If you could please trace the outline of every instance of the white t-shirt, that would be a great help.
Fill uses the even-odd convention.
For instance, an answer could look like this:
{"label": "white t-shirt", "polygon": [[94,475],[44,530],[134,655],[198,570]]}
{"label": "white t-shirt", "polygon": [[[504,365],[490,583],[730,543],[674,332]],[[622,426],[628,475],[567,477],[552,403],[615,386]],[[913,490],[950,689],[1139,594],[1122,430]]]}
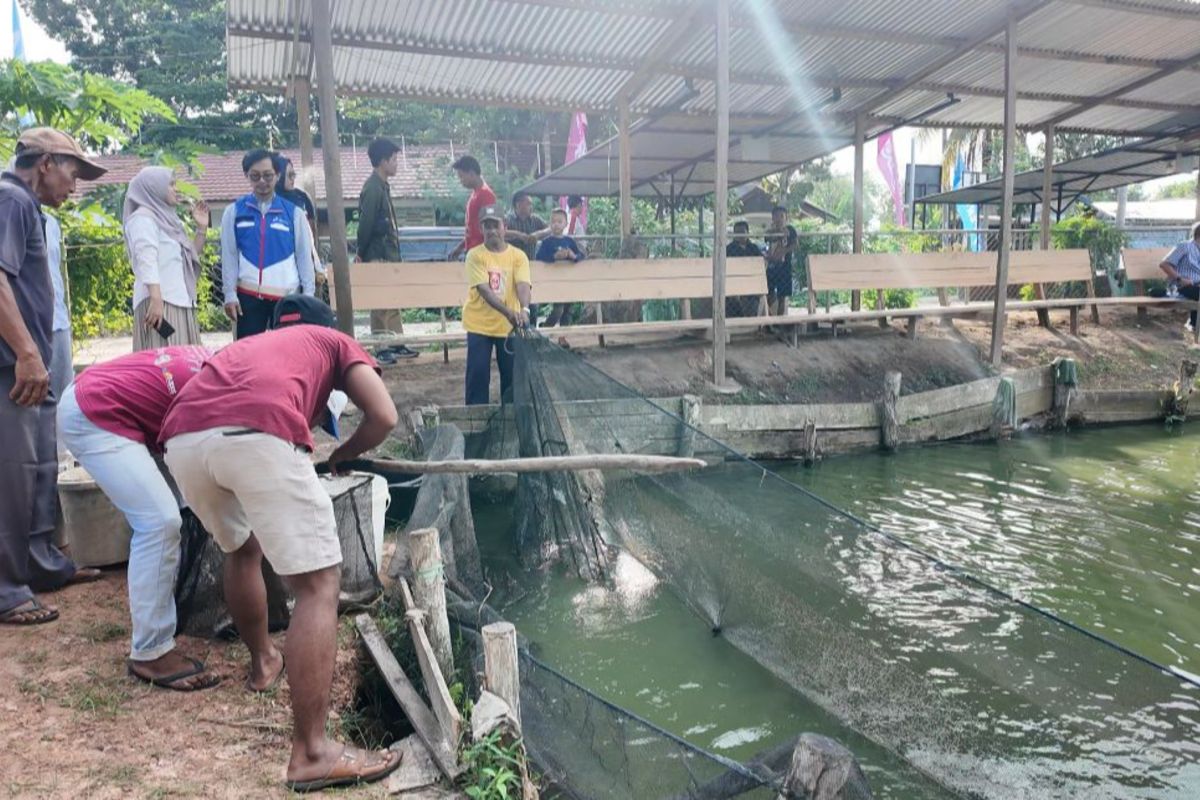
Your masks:
{"label": "white t-shirt", "polygon": [[132,263],[135,279],[133,301],[134,307],[149,296],[147,284],[160,284],[162,300],[175,306],[189,308],[195,304],[188,293],[184,277],[185,266],[181,245],[160,229],[154,220],[146,215],[136,215],[127,223],[126,228],[133,248]]}

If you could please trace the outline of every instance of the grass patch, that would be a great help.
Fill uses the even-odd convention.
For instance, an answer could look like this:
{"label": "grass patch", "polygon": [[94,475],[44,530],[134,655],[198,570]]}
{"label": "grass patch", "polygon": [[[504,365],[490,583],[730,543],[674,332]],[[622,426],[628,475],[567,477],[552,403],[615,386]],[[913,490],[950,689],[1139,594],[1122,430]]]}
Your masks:
{"label": "grass patch", "polygon": [[86,625],[80,635],[91,643],[103,643],[115,641],[125,638],[128,634],[128,629],[122,624],[110,622],[97,622]]}
{"label": "grass patch", "polygon": [[21,678],[18,683],[18,691],[23,695],[32,699],[42,705],[43,705],[54,696],[54,689],[53,685],[38,679],[28,678]]}
{"label": "grass patch", "polygon": [[89,715],[109,718],[118,715],[123,709],[130,696],[120,679],[107,679],[100,676],[93,671],[89,671],[86,681],[71,688],[59,701],[62,706]]}

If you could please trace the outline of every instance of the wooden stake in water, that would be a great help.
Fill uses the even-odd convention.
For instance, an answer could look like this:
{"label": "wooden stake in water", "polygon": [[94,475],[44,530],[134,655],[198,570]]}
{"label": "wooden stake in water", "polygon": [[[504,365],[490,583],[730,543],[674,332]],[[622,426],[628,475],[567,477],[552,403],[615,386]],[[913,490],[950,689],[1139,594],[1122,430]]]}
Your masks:
{"label": "wooden stake in water", "polygon": [[485,677],[486,689],[507,702],[519,726],[521,722],[519,664],[516,631],[514,626],[507,622],[496,622],[482,628],[485,663]]}

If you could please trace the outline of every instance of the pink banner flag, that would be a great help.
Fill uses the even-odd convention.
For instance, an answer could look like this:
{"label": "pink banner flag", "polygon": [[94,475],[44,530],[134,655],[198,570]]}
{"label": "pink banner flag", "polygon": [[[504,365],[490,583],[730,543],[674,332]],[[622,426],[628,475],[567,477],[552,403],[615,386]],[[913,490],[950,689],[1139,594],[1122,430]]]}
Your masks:
{"label": "pink banner flag", "polygon": [[[586,114],[582,112],[576,112],[573,116],[569,131],[565,163],[569,163],[584,155],[588,149],[586,141],[588,124]],[[588,202],[584,196],[582,206],[576,216],[572,216],[568,206],[568,198],[563,195],[560,199],[560,207],[568,211],[569,217],[568,235],[581,235],[586,233]]]}
{"label": "pink banner flag", "polygon": [[906,227],[906,219],[903,189],[899,179],[899,173],[892,133],[888,132],[877,138],[877,165],[892,194],[895,223],[901,227]]}

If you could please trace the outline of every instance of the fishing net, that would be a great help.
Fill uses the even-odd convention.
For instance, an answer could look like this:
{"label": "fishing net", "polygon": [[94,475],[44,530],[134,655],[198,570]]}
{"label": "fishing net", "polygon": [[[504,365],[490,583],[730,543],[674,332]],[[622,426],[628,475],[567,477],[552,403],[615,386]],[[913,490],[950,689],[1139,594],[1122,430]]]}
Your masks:
{"label": "fishing net", "polygon": [[[512,340],[517,364],[513,404],[498,410],[468,446],[476,454],[518,451],[523,455],[610,453],[696,455],[710,461],[708,469],[650,477],[618,472],[526,475],[518,482],[515,511],[521,555],[531,565],[559,561],[583,575],[605,572],[607,545],[622,547],[658,574],[706,625],[850,728],[904,759],[945,788],[974,797],[1186,798],[1200,796],[1200,679],[1161,666],[972,578],[851,516],[684,423],[679,408],[655,404],[536,334]],[[572,711],[550,737],[563,737],[582,712]],[[703,410],[709,425],[720,426],[720,407]],[[593,749],[603,732],[579,746]]]}

